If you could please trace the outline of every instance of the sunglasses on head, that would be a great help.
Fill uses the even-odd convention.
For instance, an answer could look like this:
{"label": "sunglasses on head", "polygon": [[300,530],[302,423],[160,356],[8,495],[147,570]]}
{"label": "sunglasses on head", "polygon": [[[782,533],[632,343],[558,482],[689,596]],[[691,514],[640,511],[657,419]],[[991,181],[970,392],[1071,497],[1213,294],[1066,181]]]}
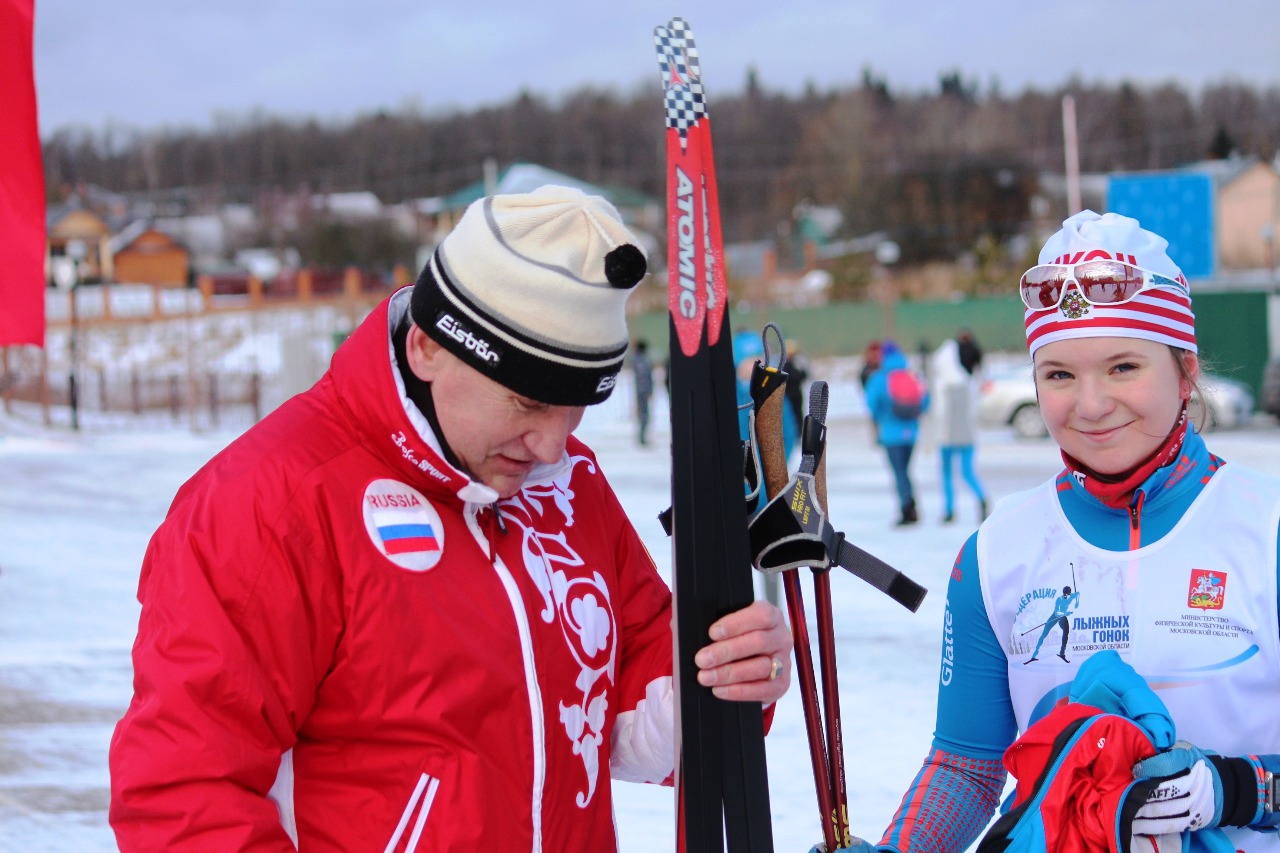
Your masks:
{"label": "sunglasses on head", "polygon": [[1076,284],[1082,297],[1092,305],[1120,304],[1130,301],[1143,291],[1157,287],[1172,288],[1185,292],[1183,285],[1175,280],[1121,261],[1098,259],[1072,264],[1042,264],[1031,268],[1022,275],[1019,289],[1023,303],[1033,311],[1051,310],[1059,306],[1071,281]]}

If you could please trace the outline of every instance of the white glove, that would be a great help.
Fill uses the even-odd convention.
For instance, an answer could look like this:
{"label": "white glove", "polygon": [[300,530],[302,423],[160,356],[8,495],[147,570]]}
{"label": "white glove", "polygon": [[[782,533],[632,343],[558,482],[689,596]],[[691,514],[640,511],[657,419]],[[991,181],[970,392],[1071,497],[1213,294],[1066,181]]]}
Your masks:
{"label": "white glove", "polygon": [[1217,825],[1221,796],[1217,773],[1202,754],[1187,761],[1189,765],[1164,778],[1149,794],[1146,802],[1136,813],[1132,823],[1132,830],[1137,835],[1158,836]]}

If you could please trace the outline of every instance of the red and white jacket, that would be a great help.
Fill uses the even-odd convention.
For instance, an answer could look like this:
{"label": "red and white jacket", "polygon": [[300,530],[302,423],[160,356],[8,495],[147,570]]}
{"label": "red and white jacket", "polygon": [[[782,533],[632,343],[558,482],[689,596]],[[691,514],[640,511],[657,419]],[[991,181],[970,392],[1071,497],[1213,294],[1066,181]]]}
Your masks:
{"label": "red and white jacket", "polygon": [[668,782],[674,766],[670,594],[588,448],[573,438],[561,463],[537,470],[521,493],[494,506],[496,493],[448,465],[427,422],[406,397],[392,355],[389,330],[407,306],[407,290],[376,309],[336,353],[329,373],[222,451],[181,488],[147,551],[138,591],[143,610],[134,651],[135,697],[111,739],[111,819],[121,850],[313,851],[616,850],[610,779]]}

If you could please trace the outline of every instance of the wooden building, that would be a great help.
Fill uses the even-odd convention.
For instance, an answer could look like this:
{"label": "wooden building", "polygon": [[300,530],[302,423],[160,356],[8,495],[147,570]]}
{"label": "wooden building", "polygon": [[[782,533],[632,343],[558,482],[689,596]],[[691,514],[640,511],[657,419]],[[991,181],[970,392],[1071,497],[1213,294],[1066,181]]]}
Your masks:
{"label": "wooden building", "polygon": [[183,286],[188,283],[190,270],[190,252],[172,236],[151,228],[143,228],[132,234],[116,246],[113,255],[114,280],[118,282],[162,285]]}
{"label": "wooden building", "polygon": [[1236,168],[1223,168],[1218,176],[1215,210],[1215,225],[1218,260],[1222,269],[1243,270],[1275,267],[1277,261],[1275,244],[1280,228],[1280,174],[1272,164],[1251,159],[1242,159]]}
{"label": "wooden building", "polygon": [[74,278],[84,282],[104,281],[111,278],[110,227],[100,216],[86,209],[64,207],[50,210],[47,216],[47,270],[50,281],[61,286],[69,286]]}

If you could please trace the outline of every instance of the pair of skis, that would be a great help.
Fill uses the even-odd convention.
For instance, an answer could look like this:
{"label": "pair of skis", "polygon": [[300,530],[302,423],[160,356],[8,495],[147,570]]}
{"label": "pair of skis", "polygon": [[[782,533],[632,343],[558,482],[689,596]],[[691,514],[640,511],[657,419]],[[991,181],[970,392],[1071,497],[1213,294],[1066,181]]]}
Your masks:
{"label": "pair of skis", "polygon": [[742,498],[742,459],[737,425],[735,376],[727,314],[727,295],[710,128],[706,113],[697,50],[691,31],[681,18],[653,31],[664,85],[667,126],[670,342],[670,402],[672,425],[672,478],[673,584],[676,630],[675,659],[679,766],[676,779],[680,851],[698,853],[723,851],[726,837],[730,853],[773,853],[761,705],[722,701],[696,682],[695,652],[708,642],[708,629],[716,619],[750,604],[754,598],[747,541],[747,520]]}
{"label": "pair of skis", "polygon": [[[779,368],[757,364],[753,385],[753,437],[770,503],[754,518],[749,536],[745,504],[742,445],[738,430],[736,386],[711,135],[697,48],[687,22],[677,17],[653,30],[663,84],[666,121],[672,483],[673,584],[676,631],[675,656],[678,754],[677,793],[680,851],[721,851],[727,837],[729,853],[773,853],[761,706],[721,701],[697,682],[694,655],[708,640],[708,627],[718,618],[749,604],[755,598],[749,566],[782,572],[827,851],[850,844],[829,581],[830,566],[843,566],[915,611],[925,590],[886,564],[849,543],[827,522],[824,468],[826,385],[816,382],[804,428],[802,467],[789,481],[781,433],[786,375]],[[803,565],[814,569],[826,729],[819,704],[798,571]]]}

